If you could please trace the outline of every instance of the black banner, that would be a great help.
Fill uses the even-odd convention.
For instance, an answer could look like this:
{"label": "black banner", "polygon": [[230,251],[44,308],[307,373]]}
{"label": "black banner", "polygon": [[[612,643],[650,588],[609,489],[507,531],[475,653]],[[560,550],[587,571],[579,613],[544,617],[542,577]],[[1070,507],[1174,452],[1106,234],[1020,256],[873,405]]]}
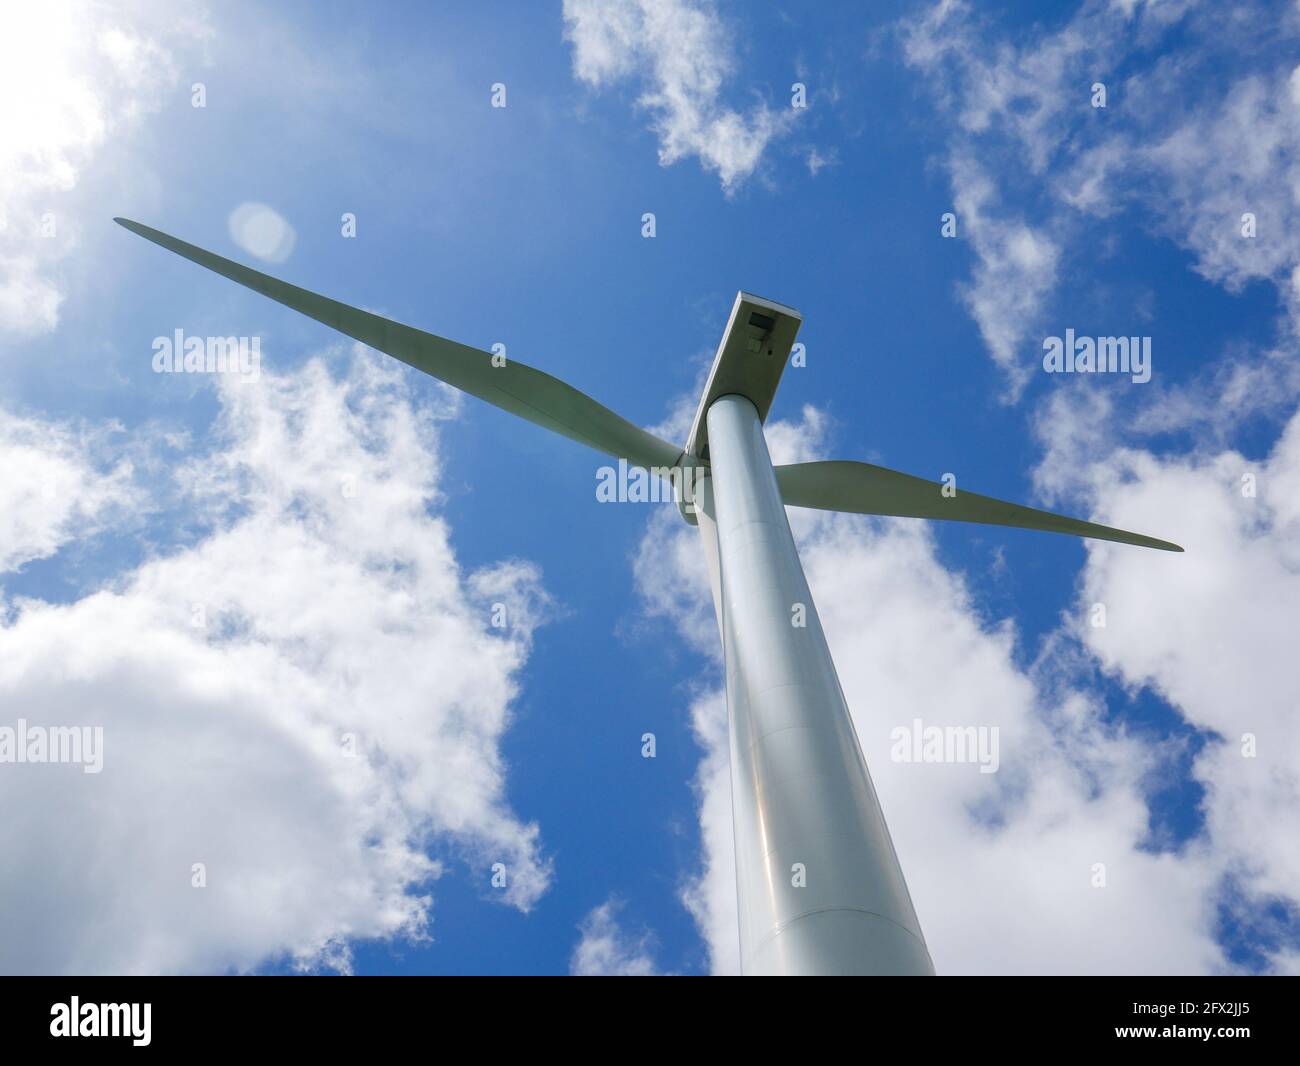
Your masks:
{"label": "black banner", "polygon": [[[750,983],[739,997],[735,985],[688,992],[686,981],[592,984],[569,990],[503,990],[471,978],[395,978],[225,977],[221,978],[17,978],[7,981],[0,1012],[6,1050],[40,1054],[69,1048],[95,1054],[110,1045],[129,1053],[196,1051],[205,1055],[252,1050],[330,1051],[407,1046],[413,1039],[441,1045],[464,1036],[482,1040],[487,1053],[516,1042],[578,1050],[641,1049],[642,1055],[660,1042],[665,1054],[678,1054],[703,1024],[720,1040],[752,1041],[761,1030],[765,1041],[822,1055],[832,1034],[842,1040],[860,1024],[863,1038],[885,1039],[895,1057],[913,1043],[920,1052],[948,1046],[987,1053],[992,1039],[998,1051],[1150,1047],[1180,1053],[1198,1046],[1219,1054],[1282,1049],[1294,1026],[1296,987],[1284,978],[951,978],[928,981],[884,979],[843,983],[831,995],[806,984]],[[632,1043],[611,1042],[610,1027],[627,1026]]]}

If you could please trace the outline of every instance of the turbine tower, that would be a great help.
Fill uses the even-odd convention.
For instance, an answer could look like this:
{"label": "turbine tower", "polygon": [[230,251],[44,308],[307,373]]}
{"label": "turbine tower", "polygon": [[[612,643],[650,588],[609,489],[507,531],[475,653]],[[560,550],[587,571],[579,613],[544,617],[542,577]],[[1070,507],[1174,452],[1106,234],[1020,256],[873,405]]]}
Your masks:
{"label": "turbine tower", "polygon": [[743,292],[737,295],[687,441],[680,448],[634,425],[567,383],[513,360],[497,366],[489,354],[301,289],[131,220],[117,219],[125,229],[502,409],[674,483],[683,518],[699,527],[724,651],[742,971],[754,975],[932,975],[933,964],[863,756],[787,520],[786,506],[891,516],[962,521],[1063,533],[1176,552],[1183,549],[1166,541],[962,491],[874,465],[848,460],[773,466],[762,430],[802,319],[797,310]]}

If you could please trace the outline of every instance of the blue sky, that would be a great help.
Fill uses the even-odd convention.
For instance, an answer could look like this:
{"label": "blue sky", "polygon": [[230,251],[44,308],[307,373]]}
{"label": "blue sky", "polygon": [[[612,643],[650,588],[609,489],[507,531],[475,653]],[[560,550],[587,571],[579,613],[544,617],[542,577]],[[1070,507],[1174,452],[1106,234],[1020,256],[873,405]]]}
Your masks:
{"label": "blue sky", "polygon": [[[596,503],[597,455],[348,345],[322,327],[142,242],[110,222],[123,214],[338,299],[541,368],[678,440],[738,288],[800,308],[808,366],[786,370],[768,436],[778,457],[857,458],[1180,541],[1185,558],[1019,531],[795,514],[791,517],[930,947],[941,972],[1296,972],[1300,952],[1297,755],[1297,682],[1285,664],[1300,603],[1297,533],[1300,74],[1293,7],[1180,3],[764,6],[673,0],[558,4],[189,6],[52,4],[6,34],[15,120],[0,158],[7,204],[0,275],[6,522],[0,529],[0,638],[14,667],[0,675],[0,717],[105,726],[105,771],[85,780],[65,767],[0,767],[3,798],[35,815],[0,836],[36,875],[33,886],[0,875],[6,924],[61,919],[66,939],[11,935],[3,970],[348,971],[359,973],[728,972],[728,841],[718,653],[693,530],[650,506]],[[152,341],[175,331],[261,337],[262,379],[247,384],[152,372]],[[1003,770],[892,763],[888,730],[911,720],[1001,728]],[[1043,373],[1042,341],[1065,332],[1151,337],[1153,380]],[[231,233],[231,212],[251,202],[295,237],[282,262],[260,262]],[[363,751],[342,770],[330,741],[353,728]],[[206,630],[186,626],[196,600],[213,610]],[[487,622],[497,599],[513,617],[504,634]],[[490,885],[492,862],[506,861],[511,888]],[[209,887],[189,883],[208,854]]]}

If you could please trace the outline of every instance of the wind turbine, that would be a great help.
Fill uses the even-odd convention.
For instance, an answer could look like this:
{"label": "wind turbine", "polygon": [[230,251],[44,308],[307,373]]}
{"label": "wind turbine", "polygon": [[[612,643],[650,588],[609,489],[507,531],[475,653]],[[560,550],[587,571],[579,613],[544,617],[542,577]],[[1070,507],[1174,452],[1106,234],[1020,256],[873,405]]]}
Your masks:
{"label": "wind turbine", "polygon": [[133,221],[117,218],[122,227],[497,407],[673,482],[683,518],[699,527],[724,649],[742,971],[759,975],[931,974],[935,971],[848,710],[786,517],[786,505],[885,516],[952,520],[1048,531],[1179,552],[1170,542],[950,488],[876,465],[845,460],[773,466],[762,429],[802,319],[794,309],[744,292],[737,294],[687,441],[680,448],[630,423],[585,394],[544,372],[355,308],[274,278]]}

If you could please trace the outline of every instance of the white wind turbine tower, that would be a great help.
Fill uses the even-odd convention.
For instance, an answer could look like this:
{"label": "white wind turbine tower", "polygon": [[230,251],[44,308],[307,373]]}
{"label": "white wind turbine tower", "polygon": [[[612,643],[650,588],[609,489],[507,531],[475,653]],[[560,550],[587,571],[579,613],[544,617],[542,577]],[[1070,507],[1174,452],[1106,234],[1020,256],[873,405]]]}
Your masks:
{"label": "white wind turbine tower", "polygon": [[645,431],[562,381],[516,361],[494,366],[492,355],[303,290],[135,222],[115,220],[142,237],[513,414],[674,482],[684,518],[699,527],[724,649],[742,969],[747,975],[932,974],[933,965],[860,747],[785,515],[786,505],[878,515],[953,520],[1058,532],[1171,551],[1183,550],[1169,542],[970,493],[945,494],[941,485],[863,462],[829,461],[773,467],[762,428],[802,319],[796,310],[744,293],[737,295],[687,442],[681,448]]}

